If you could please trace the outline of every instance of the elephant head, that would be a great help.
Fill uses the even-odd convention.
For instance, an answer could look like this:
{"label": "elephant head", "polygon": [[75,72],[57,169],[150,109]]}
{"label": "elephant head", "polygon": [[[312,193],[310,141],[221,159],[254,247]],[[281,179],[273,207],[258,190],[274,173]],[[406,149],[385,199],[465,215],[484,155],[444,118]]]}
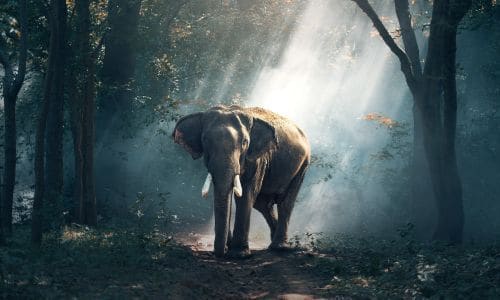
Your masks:
{"label": "elephant head", "polygon": [[204,112],[196,113],[185,116],[178,121],[172,134],[175,142],[183,146],[194,160],[204,156],[204,161],[209,173],[202,192],[206,197],[211,179],[214,187],[215,238],[214,249],[216,256],[220,257],[225,254],[230,222],[230,205],[233,191],[240,198],[243,192],[240,179],[248,165],[274,150],[278,143],[275,128],[267,122],[249,114],[239,107],[229,107],[219,106]]}

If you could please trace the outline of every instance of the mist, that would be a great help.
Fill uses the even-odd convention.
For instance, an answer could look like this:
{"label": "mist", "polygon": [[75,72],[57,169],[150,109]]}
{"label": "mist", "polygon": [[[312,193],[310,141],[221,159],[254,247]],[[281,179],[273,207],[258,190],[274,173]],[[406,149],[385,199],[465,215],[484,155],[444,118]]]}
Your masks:
{"label": "mist", "polygon": [[[395,234],[397,227],[405,224],[406,211],[398,212],[391,208],[391,197],[381,184],[383,168],[377,167],[374,156],[387,144],[390,138],[388,130],[379,124],[365,120],[364,116],[370,113],[376,113],[409,125],[411,103],[406,94],[406,87],[396,61],[379,37],[373,34],[370,21],[354,6],[328,1],[314,1],[308,3],[296,22],[295,28],[285,47],[278,64],[265,59],[263,64],[252,78],[252,88],[244,105],[264,107],[287,117],[296,122],[306,133],[312,145],[313,163],[308,172],[291,219],[291,235],[301,236],[305,233],[353,233],[369,235]],[[268,232],[267,226],[258,212],[254,211],[251,224],[251,240],[267,240]],[[410,157],[400,157],[393,160],[394,169],[399,170],[397,164],[408,164]],[[392,4],[387,2],[379,8],[382,15],[390,14]],[[216,90],[225,91],[224,82]],[[201,186],[201,178],[192,185]],[[357,172],[362,172],[365,178],[359,178]]]}
{"label": "mist", "polygon": [[[298,233],[311,232],[327,232],[375,234],[389,228],[396,228],[404,216],[390,213],[391,198],[381,185],[381,168],[372,167],[373,157],[389,140],[388,131],[362,118],[369,113],[376,113],[401,122],[407,122],[410,106],[402,76],[398,72],[397,62],[377,35],[373,35],[371,22],[353,5],[323,1],[315,1],[308,4],[286,49],[281,62],[276,68],[263,66],[251,94],[249,104],[264,107],[288,117],[296,122],[307,133],[312,146],[314,158],[333,163],[332,168],[320,168],[321,161],[313,164],[308,174],[292,219],[292,229]],[[391,2],[378,7],[382,16],[390,16]],[[355,178],[357,172],[363,172],[365,179]],[[408,163],[408,157],[402,157],[400,163]]]}
{"label": "mist", "polygon": [[[246,84],[250,86],[247,95],[231,94],[230,79],[241,64],[242,55],[236,52],[215,87],[206,79],[190,93],[193,99],[201,99],[208,95],[214,96],[209,105],[233,103],[267,108],[291,119],[305,131],[312,145],[313,163],[308,172],[291,219],[291,236],[302,236],[306,233],[343,233],[369,235],[394,235],[398,226],[404,226],[409,211],[400,209],[409,203],[400,203],[394,209],[390,192],[382,185],[387,168],[396,173],[402,171],[409,163],[410,157],[396,154],[382,165],[376,157],[391,141],[390,128],[376,121],[366,119],[365,115],[375,113],[393,120],[405,128],[407,135],[402,137],[402,144],[411,141],[411,103],[397,62],[377,35],[373,34],[370,22],[353,4],[327,1],[311,1],[293,21],[294,27],[289,37],[278,47],[271,43],[255,72],[246,76]],[[98,184],[99,198],[112,207],[121,207],[124,212],[138,197],[155,198],[160,194],[166,198],[165,205],[174,228],[205,234],[213,234],[212,198],[202,200],[200,192],[206,172],[201,160],[193,161],[183,149],[174,144],[170,137],[175,122],[169,120],[146,126],[136,134],[137,138],[118,142],[114,148],[126,150],[108,152],[98,148]],[[250,239],[254,247],[264,247],[269,241],[268,228],[259,212],[253,210]],[[206,106],[193,104],[192,101],[178,107],[179,115],[204,110]],[[392,5],[388,2],[378,7],[380,14],[392,17]],[[111,178],[106,170],[114,170]]]}
{"label": "mist", "polygon": [[[271,30],[253,72],[243,75],[244,81],[235,80],[248,63],[246,56],[250,43],[258,38],[251,34],[247,41],[232,47],[237,50],[230,55],[228,64],[217,74],[215,66],[207,65],[207,75],[194,83],[191,89],[177,95],[189,100],[180,102],[175,111],[178,116],[203,110],[212,105],[234,103],[247,106],[258,106],[269,109],[293,120],[305,131],[312,146],[313,163],[308,171],[291,219],[290,235],[302,237],[305,233],[344,234],[367,236],[393,237],[410,222],[417,224],[418,238],[429,239],[435,222],[435,208],[432,199],[420,199],[415,203],[411,194],[411,169],[413,129],[412,102],[397,60],[377,34],[368,18],[352,3],[342,1],[310,1],[305,4],[300,12],[288,15],[287,24]],[[201,160],[193,161],[183,149],[174,144],[170,137],[175,121],[165,119],[148,124],[136,132],[133,139],[118,140],[111,151],[98,148],[98,170],[97,179],[102,203],[126,213],[139,197],[151,201],[149,210],[154,213],[163,204],[173,231],[186,231],[209,235],[213,234],[213,198],[202,199],[199,193],[207,172]],[[269,242],[267,225],[255,209],[252,214],[250,239],[254,247],[263,247]],[[382,1],[375,8],[390,31],[396,30],[397,24],[392,1]],[[466,223],[466,236],[472,236],[477,224]],[[425,49],[425,33],[417,35],[421,49]],[[291,27],[288,38],[275,39]],[[162,198],[161,205],[151,199]],[[111,178],[106,170],[114,170]]]}
{"label": "mist", "polygon": [[[412,102],[397,59],[379,37],[368,18],[350,1],[334,1],[306,1],[285,14],[282,22],[273,27],[262,37],[260,32],[252,32],[230,48],[235,51],[227,53],[226,43],[218,43],[215,49],[207,49],[216,57],[226,55],[228,63],[221,66],[217,61],[210,60],[202,77],[185,79],[173,93],[176,105],[160,102],[169,112],[167,116],[156,116],[144,102],[145,96],[136,95],[136,119],[132,120],[130,133],[107,131],[98,133],[101,137],[96,146],[96,181],[97,201],[102,211],[100,218],[107,220],[132,215],[142,222],[156,222],[160,211],[167,230],[213,235],[213,198],[203,199],[199,193],[207,172],[201,159],[195,161],[169,137],[178,116],[204,110],[215,104],[236,104],[267,108],[291,119],[301,127],[308,137],[312,147],[313,161],[308,171],[291,219],[290,235],[302,236],[306,233],[345,234],[364,236],[393,237],[410,222],[416,224],[418,238],[429,239],[436,220],[435,208],[432,199],[420,199],[415,203],[411,194],[411,170],[413,130]],[[472,74],[458,81],[461,100],[472,108],[460,110],[458,139],[458,152],[462,160],[470,160],[470,139],[482,133],[487,125],[477,122],[481,112],[491,108],[493,104],[480,100],[485,97],[480,91],[485,82],[493,86],[496,80],[480,75],[490,56],[486,55],[475,62],[467,61],[477,50],[478,39],[484,39],[482,31],[464,31],[459,34],[459,42],[468,46],[458,52],[458,60],[465,60],[464,67]],[[500,208],[493,193],[487,192],[494,187],[498,172],[491,164],[481,159],[490,153],[472,157],[481,163],[478,176],[473,176],[474,163],[461,164],[464,181],[464,202],[466,217],[465,239],[494,239],[489,227],[498,228],[500,224],[495,217]],[[32,183],[31,132],[20,137],[20,143],[28,141],[18,160],[19,178],[15,199],[30,206],[33,196]],[[268,228],[259,212],[253,210],[250,239],[254,247],[264,247],[269,243]],[[397,24],[392,1],[380,1],[375,8],[390,32],[396,31]],[[72,196],[72,153],[68,135],[65,143],[66,196]],[[416,35],[424,56],[426,43],[425,30]],[[237,29],[230,29],[223,37],[231,44]],[[480,196],[490,209],[486,210],[473,201]],[[496,149],[494,138],[485,148]],[[15,215],[17,220],[27,213],[25,209]],[[234,18],[230,23],[236,28],[240,19]],[[29,94],[29,87],[22,93]]]}

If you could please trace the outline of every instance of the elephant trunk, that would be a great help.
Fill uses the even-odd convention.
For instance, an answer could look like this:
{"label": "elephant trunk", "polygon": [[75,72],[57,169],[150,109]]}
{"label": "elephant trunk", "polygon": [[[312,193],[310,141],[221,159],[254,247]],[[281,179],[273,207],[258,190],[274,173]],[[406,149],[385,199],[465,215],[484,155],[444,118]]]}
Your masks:
{"label": "elephant trunk", "polygon": [[[231,207],[235,195],[241,198],[242,194],[242,187],[238,174],[234,178],[233,185],[227,192],[218,192],[217,187],[215,190],[214,204],[215,224],[215,231],[214,252],[217,257],[223,257],[226,250],[226,245],[228,245],[232,236],[230,228],[232,208]],[[207,181],[210,177],[210,173],[207,179]]]}
{"label": "elephant trunk", "polygon": [[226,247],[228,243],[228,235],[230,235],[231,205],[233,190],[219,191],[217,187],[215,188],[214,207],[215,225],[215,229],[214,252],[216,257],[223,257],[226,251]]}
{"label": "elephant trunk", "polygon": [[[207,167],[212,177],[214,190],[214,207],[215,229],[214,252],[217,257],[221,257],[225,254],[227,245],[230,240],[231,205],[234,194],[241,195],[242,191],[241,184],[238,176],[240,169],[237,160],[229,160],[226,158],[217,159],[214,155],[210,161]],[[207,181],[209,178],[207,175]]]}

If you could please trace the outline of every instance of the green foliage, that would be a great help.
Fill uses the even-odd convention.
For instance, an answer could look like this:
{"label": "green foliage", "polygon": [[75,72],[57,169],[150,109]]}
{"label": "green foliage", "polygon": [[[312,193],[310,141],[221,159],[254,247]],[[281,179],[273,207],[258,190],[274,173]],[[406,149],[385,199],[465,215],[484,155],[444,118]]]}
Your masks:
{"label": "green foliage", "polygon": [[[294,17],[303,5],[303,1],[289,1],[285,4],[274,1],[260,0],[249,10],[240,10],[216,0],[202,2],[192,1],[169,1],[147,0],[142,3],[139,30],[141,41],[138,45],[138,59],[135,84],[139,98],[145,100],[143,105],[161,116],[171,112],[172,103],[178,102],[185,103],[202,101],[211,104],[221,102],[229,103],[234,98],[245,97],[252,87],[251,82],[252,77],[265,60],[272,59],[279,60],[282,49],[269,50],[274,45],[284,45],[293,27]],[[281,33],[276,37],[275,32]]]}
{"label": "green foliage", "polygon": [[462,29],[473,30],[477,30],[484,26],[494,26],[495,22],[495,19],[500,11],[500,2],[493,0],[472,0],[472,6],[468,13],[462,22],[461,27]]}
{"label": "green foliage", "polygon": [[[28,14],[28,59],[28,71],[42,72],[47,58],[48,39],[49,35],[48,30],[48,22],[46,14],[48,10],[46,3],[35,0],[27,0]],[[19,41],[20,29],[18,19],[18,1],[8,0],[0,5],[0,35],[3,40],[5,38],[7,51],[10,52],[11,60],[17,57],[17,49]]]}
{"label": "green foliage", "polygon": [[170,224],[176,222],[176,216],[167,210],[167,200],[170,194],[169,192],[163,193],[160,192],[147,194],[140,192],[136,194],[136,199],[132,205],[130,205],[129,209],[133,226],[135,228],[139,231],[146,232],[150,230],[155,230],[164,231],[168,229]]}

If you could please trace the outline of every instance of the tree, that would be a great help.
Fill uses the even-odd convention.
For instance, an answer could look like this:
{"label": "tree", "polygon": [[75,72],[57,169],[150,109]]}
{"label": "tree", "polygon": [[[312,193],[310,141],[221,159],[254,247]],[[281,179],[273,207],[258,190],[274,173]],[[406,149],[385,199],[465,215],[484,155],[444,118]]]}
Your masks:
{"label": "tree", "polygon": [[127,112],[130,108],[133,96],[130,85],[131,85],[135,70],[136,54],[136,43],[141,4],[141,0],[110,0],[108,4],[108,16],[107,20],[109,29],[104,42],[105,48],[101,76],[105,89],[102,94],[102,99],[99,116],[100,123],[100,127],[106,130],[113,125],[113,121],[120,121],[122,118],[121,114]]}
{"label": "tree", "polygon": [[67,49],[66,34],[66,21],[67,19],[66,4],[64,4],[64,11],[61,3],[57,3],[57,19],[55,20],[57,24],[57,47],[53,48],[57,55],[57,64],[54,69],[53,82],[49,104],[47,119],[45,154],[46,158],[45,173],[45,184],[46,186],[45,199],[50,201],[52,208],[51,210],[56,214],[62,213],[62,202],[63,180],[64,175],[63,166],[64,103],[64,81],[65,62]]}
{"label": "tree", "polygon": [[[32,243],[35,245],[40,245],[42,238],[42,225],[44,224],[42,210],[45,200],[56,200],[49,197],[60,196],[62,185],[62,119],[60,119],[62,112],[62,107],[61,105],[63,96],[66,42],[66,20],[67,10],[65,0],[51,0],[49,13],[50,31],[49,55],[45,77],[43,100],[39,114],[36,133],[35,150],[35,164],[34,168],[35,178],[35,191],[32,216]],[[47,168],[45,168],[44,153],[45,155],[45,142],[51,150],[47,150]],[[47,178],[48,183],[46,192],[45,185],[45,175],[49,176],[57,176],[57,178]],[[49,123],[49,114],[52,109],[52,123]],[[49,135],[56,134],[60,141],[54,136]],[[57,145],[50,145],[53,141]],[[50,164],[58,164],[54,167]]]}
{"label": "tree", "polygon": [[95,52],[91,46],[91,20],[89,7],[90,5],[90,0],[77,0],[75,3],[75,12],[76,20],[75,24],[76,34],[74,40],[72,52],[74,60],[71,67],[69,84],[70,106],[74,152],[75,168],[74,194],[76,207],[75,216],[77,221],[82,224],[97,225],[97,217],[95,193],[94,162],[94,142],[95,136],[94,131],[95,95]]}
{"label": "tree", "polygon": [[[28,46],[27,35],[27,9],[26,0],[20,0],[18,3],[20,31],[19,32],[19,43],[17,69],[17,73],[10,60],[10,56],[6,51],[7,47],[7,41],[0,34],[0,62],[4,68],[3,87],[4,113],[5,124],[4,127],[5,132],[4,137],[4,164],[2,200],[2,214],[0,227],[3,227],[5,234],[10,235],[12,232],[12,218],[13,196],[16,174],[16,158],[17,154],[16,145],[16,104],[18,95],[25,78]],[[17,38],[14,33],[14,37],[10,34],[5,34],[12,38]]]}
{"label": "tree", "polygon": [[374,26],[386,44],[397,57],[401,64],[401,69],[413,98],[415,117],[416,122],[421,121],[424,147],[438,213],[438,223],[433,238],[455,242],[462,242],[464,219],[462,192],[462,186],[458,170],[455,149],[455,139],[457,108],[456,73],[456,36],[459,23],[468,11],[471,5],[471,0],[435,0],[433,5],[427,53],[423,70],[420,60],[419,50],[412,26],[408,0],[395,0],[395,10],[401,29],[404,51],[398,46],[372,7],[367,0],[353,0],[365,13],[371,20]]}

